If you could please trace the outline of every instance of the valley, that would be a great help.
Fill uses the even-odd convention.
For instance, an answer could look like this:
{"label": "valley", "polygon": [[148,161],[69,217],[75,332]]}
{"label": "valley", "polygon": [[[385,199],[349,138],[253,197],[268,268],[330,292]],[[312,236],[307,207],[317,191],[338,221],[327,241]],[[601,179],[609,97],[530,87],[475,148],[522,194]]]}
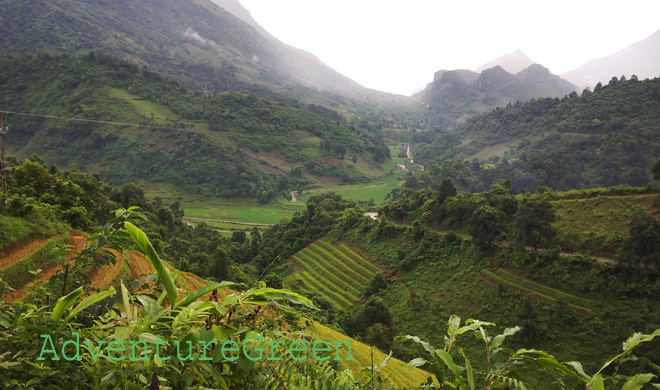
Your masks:
{"label": "valley", "polygon": [[[425,16],[407,13],[421,4],[406,4],[388,21],[391,4],[354,5],[310,3],[299,7],[297,37],[307,38],[328,19],[337,23],[328,33],[348,63],[326,53],[319,57],[283,42],[256,21],[270,15],[250,12],[239,0],[43,1],[0,0],[0,160],[4,190],[0,204],[0,389],[253,389],[257,390],[528,389],[642,390],[660,387],[660,73],[655,63],[658,33],[609,56],[557,76],[551,48],[535,43],[531,54],[549,64],[535,63],[521,37],[546,32],[558,43],[564,30],[543,28],[536,11],[450,4],[433,21],[433,35],[425,29]],[[321,61],[323,57],[347,70],[380,58],[366,73],[390,81],[413,80],[412,71],[428,53],[436,55],[424,87],[408,97],[367,88]],[[480,13],[498,22],[520,12],[507,38]],[[585,35],[575,26],[574,42],[564,42],[565,53]],[[448,35],[442,30],[462,16],[464,20]],[[361,36],[344,35],[357,20]],[[608,20],[593,19],[594,36]],[[391,70],[403,58],[411,69]],[[503,49],[494,61],[481,57]],[[586,17],[575,7],[572,18]]]}

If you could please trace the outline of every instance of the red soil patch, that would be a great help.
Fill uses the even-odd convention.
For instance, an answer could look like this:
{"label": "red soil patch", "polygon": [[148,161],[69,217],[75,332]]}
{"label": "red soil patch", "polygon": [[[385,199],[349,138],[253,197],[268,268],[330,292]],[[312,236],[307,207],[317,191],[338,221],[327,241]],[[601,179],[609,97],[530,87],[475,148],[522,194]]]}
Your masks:
{"label": "red soil patch", "polygon": [[100,289],[107,287],[111,282],[115,278],[119,272],[123,263],[123,255],[115,250],[110,250],[114,255],[116,260],[114,264],[106,264],[98,268],[93,269],[88,275],[91,281],[91,287],[95,288]]}
{"label": "red soil patch", "polygon": [[132,276],[135,280],[142,274],[149,274],[154,272],[151,265],[144,255],[138,252],[132,251],[129,254],[131,261],[131,269]]}
{"label": "red soil patch", "polygon": [[21,243],[19,243],[10,248],[3,250],[0,254],[0,269],[4,268],[25,257],[33,252],[37,250],[49,240],[45,239],[43,240],[39,240]]}
{"label": "red soil patch", "polygon": [[[22,299],[27,294],[48,280],[58,272],[63,267],[58,264],[45,270],[31,283],[15,291],[12,296],[5,297],[5,302],[10,302]],[[85,249],[87,242],[87,238],[72,231],[69,231],[69,244],[73,246],[72,249],[79,252]],[[67,262],[75,255],[72,252],[67,255]]]}

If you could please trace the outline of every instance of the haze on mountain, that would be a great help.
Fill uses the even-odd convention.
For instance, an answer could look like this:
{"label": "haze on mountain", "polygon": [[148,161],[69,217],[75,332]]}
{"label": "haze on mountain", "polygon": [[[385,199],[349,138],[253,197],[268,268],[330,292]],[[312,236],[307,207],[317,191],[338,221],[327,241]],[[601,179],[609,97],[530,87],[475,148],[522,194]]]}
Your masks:
{"label": "haze on mountain", "polygon": [[[440,111],[466,114],[470,116],[475,114],[489,111],[496,107],[501,107],[517,101],[525,102],[535,98],[548,97],[562,97],[576,90],[575,86],[569,82],[553,74],[546,68],[541,65],[533,63],[524,69],[514,74],[506,70],[499,64],[479,72],[467,70],[442,70],[435,73],[434,80],[422,91],[412,96],[427,104],[434,109]],[[521,56],[516,54],[513,58],[509,55],[496,59],[490,63],[505,62],[511,70],[515,61],[508,61],[507,58],[523,59],[524,54],[520,51]],[[524,63],[519,61],[518,65]]]}
{"label": "haze on mountain", "polygon": [[500,66],[509,73],[516,74],[535,63],[535,62],[528,57],[522,50],[518,49],[516,51],[504,55],[486,63],[475,69],[475,72],[480,73],[485,70],[496,66]]}
{"label": "haze on mountain", "polygon": [[647,38],[608,56],[590,61],[574,70],[560,74],[562,77],[572,82],[580,87],[588,87],[593,88],[598,82],[605,83],[609,81],[612,77],[617,77],[624,76],[629,77],[635,74],[639,79],[652,78],[660,76],[660,29]]}
{"label": "haze on mountain", "polygon": [[351,98],[380,100],[390,103],[394,100],[410,104],[410,99],[367,89],[324,64],[311,54],[284,44],[273,37],[251,19],[248,11],[235,1],[222,0],[221,4],[231,12],[207,0],[145,0],[137,2],[122,0],[108,2],[73,0],[54,2],[43,0],[24,2],[0,0],[2,11],[0,18],[1,27],[0,42],[4,53],[84,53],[92,50],[119,57],[170,75],[196,88],[212,91],[235,90],[254,92],[267,96],[278,94],[298,98],[311,96],[326,103],[341,104],[343,99],[336,94]]}

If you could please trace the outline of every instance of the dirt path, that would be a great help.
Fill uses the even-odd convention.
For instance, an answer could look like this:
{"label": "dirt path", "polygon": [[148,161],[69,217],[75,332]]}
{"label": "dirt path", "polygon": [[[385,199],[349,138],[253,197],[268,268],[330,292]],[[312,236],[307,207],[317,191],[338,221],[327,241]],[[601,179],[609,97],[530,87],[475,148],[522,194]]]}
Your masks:
{"label": "dirt path", "polygon": [[0,252],[0,269],[4,268],[23,258],[33,252],[37,250],[49,240],[47,238],[42,240],[37,240],[17,245],[7,250]]}
{"label": "dirt path", "polygon": [[[9,296],[5,297],[5,302],[10,302],[22,299],[26,295],[47,281],[59,271],[62,267],[58,264],[45,270],[36,278],[30,283],[13,292],[13,297]],[[84,235],[80,235],[75,232],[71,231],[69,233],[69,244],[73,246],[72,250],[79,251],[85,249],[87,243],[87,239]],[[69,253],[67,256],[67,261],[73,257],[73,253]]]}
{"label": "dirt path", "polygon": [[189,223],[189,221],[205,221],[218,222],[234,224],[240,225],[257,226],[272,226],[272,224],[256,223],[248,222],[244,222],[225,220],[215,219],[196,217],[183,217],[182,220],[187,223]]}
{"label": "dirt path", "polygon": [[298,191],[291,191],[290,193],[292,198],[292,202],[297,202],[297,197]]}

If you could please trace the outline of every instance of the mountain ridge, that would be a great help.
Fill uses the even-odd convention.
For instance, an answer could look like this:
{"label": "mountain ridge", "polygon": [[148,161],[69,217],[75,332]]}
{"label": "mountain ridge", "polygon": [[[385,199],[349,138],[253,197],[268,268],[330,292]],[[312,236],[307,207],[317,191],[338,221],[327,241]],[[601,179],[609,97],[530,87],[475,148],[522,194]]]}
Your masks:
{"label": "mountain ridge", "polygon": [[571,71],[562,73],[560,76],[567,79],[580,87],[586,87],[593,88],[598,82],[605,83],[609,81],[612,77],[618,77],[622,76],[630,77],[635,74],[639,79],[652,78],[660,76],[660,29],[646,38],[607,56],[592,60],[577,68]]}
{"label": "mountain ridge", "polygon": [[488,111],[494,108],[518,101],[527,101],[535,98],[564,96],[575,90],[575,86],[558,76],[554,75],[546,68],[538,64],[533,64],[514,75],[498,65],[484,70],[480,73],[468,70],[442,70],[434,73],[434,80],[424,90],[412,97],[425,102],[436,110],[466,113],[472,115]]}
{"label": "mountain ridge", "polygon": [[485,70],[499,65],[508,72],[514,75],[526,68],[536,63],[528,57],[521,49],[518,49],[513,52],[503,55],[480,66],[475,69],[474,72],[480,73]]}

